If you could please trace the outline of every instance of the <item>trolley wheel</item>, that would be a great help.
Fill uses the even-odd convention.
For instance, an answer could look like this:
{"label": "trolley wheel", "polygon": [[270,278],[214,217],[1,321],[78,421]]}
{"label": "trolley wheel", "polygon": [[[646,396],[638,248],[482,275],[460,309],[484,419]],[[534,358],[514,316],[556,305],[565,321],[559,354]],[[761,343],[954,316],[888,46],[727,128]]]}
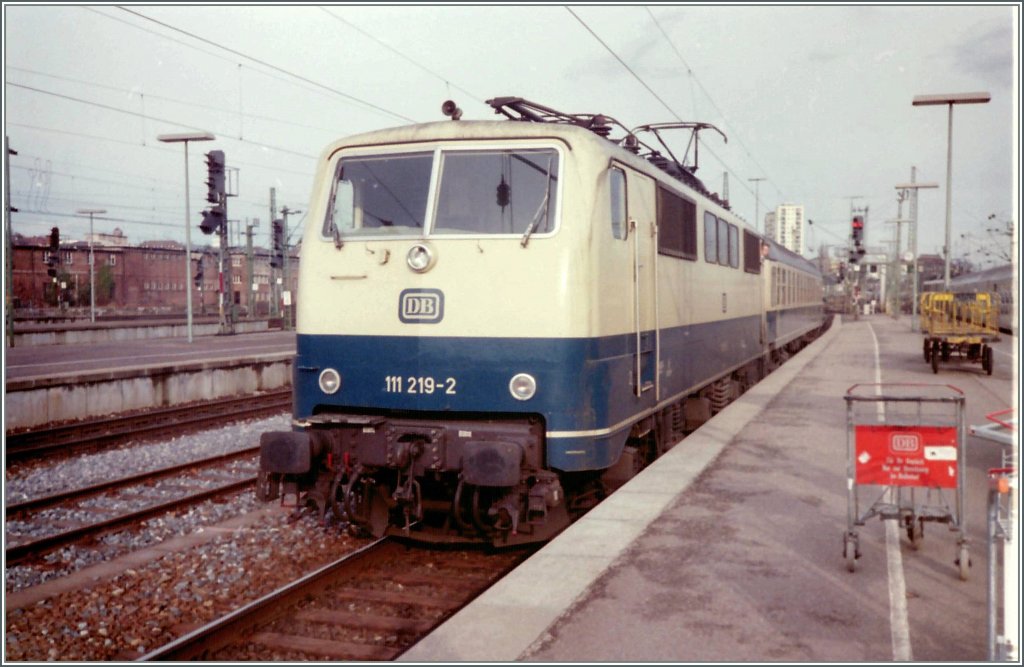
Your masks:
{"label": "trolley wheel", "polygon": [[938,374],[938,368],[940,352],[940,345],[938,341],[934,341],[931,351],[931,363],[933,374]]}
{"label": "trolley wheel", "polygon": [[844,556],[846,563],[847,570],[852,573],[856,570],[857,547],[856,540],[852,538],[848,535],[844,535]]}
{"label": "trolley wheel", "polygon": [[917,550],[920,548],[923,537],[923,521],[915,520],[915,517],[910,517],[906,527],[907,536],[913,550]]}
{"label": "trolley wheel", "polygon": [[991,346],[985,345],[982,351],[982,367],[988,375],[992,375],[993,369],[993,352]]}
{"label": "trolley wheel", "polygon": [[941,345],[941,354],[943,362],[947,362],[951,359],[952,349],[949,343],[944,341]]}
{"label": "trolley wheel", "polygon": [[958,566],[959,576],[962,581],[967,581],[971,564],[968,548],[966,544],[961,544],[958,549],[958,556],[955,562]]}
{"label": "trolley wheel", "polygon": [[930,361],[930,342],[928,339],[924,339],[923,352],[924,360],[926,363]]}

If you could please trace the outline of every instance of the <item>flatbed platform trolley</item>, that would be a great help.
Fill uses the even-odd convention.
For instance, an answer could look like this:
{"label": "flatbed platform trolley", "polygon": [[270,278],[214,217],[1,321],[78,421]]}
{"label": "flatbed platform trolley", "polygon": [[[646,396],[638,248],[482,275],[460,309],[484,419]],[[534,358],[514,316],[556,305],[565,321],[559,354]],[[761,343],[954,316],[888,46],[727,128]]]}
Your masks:
{"label": "flatbed platform trolley", "polygon": [[930,362],[933,372],[938,374],[939,362],[957,362],[980,363],[984,372],[991,376],[994,366],[993,350],[991,343],[1000,339],[998,324],[1000,300],[996,293],[957,294],[946,292],[922,294],[920,306],[922,331],[924,335],[923,354],[925,362]]}
{"label": "flatbed platform trolley", "polygon": [[964,511],[964,487],[966,430],[964,393],[953,385],[889,383],[885,384],[858,384],[849,388],[845,396],[847,416],[847,526],[843,538],[843,555],[848,571],[855,572],[857,559],[861,556],[857,529],[873,516],[900,522],[913,549],[920,548],[926,522],[944,523],[957,534],[956,564],[960,579],[967,581],[970,563]]}

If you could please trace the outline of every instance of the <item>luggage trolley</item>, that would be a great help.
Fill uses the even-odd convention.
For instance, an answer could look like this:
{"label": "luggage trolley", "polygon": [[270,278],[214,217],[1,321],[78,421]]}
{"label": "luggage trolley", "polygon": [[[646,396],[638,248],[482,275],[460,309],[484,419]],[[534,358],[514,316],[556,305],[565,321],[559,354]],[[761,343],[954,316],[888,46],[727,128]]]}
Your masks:
{"label": "luggage trolley", "polygon": [[[1018,450],[1017,419],[1013,416],[1014,408],[985,415],[991,423],[979,426],[970,426],[970,434],[1001,445],[1001,466],[988,471],[989,486],[987,519],[988,523],[988,580],[987,590],[988,612],[988,661],[1017,661],[1019,654],[1019,563],[1015,563],[1017,541],[1017,498],[1019,486],[1017,467]],[[1000,587],[1003,601],[1002,624],[998,623],[999,618],[997,597]]]}
{"label": "luggage trolley", "polygon": [[979,363],[988,375],[992,374],[994,366],[992,342],[999,339],[998,321],[1000,309],[1000,297],[995,293],[954,294],[949,291],[924,294],[921,299],[921,327],[924,334],[923,349],[924,360],[931,363],[933,373],[938,373],[939,362],[962,361]]}
{"label": "luggage trolley", "polygon": [[[889,384],[858,384],[850,387],[844,397],[847,408],[847,525],[843,540],[843,554],[848,570],[853,573],[860,555],[857,527],[873,516],[900,521],[913,548],[918,549],[923,538],[925,522],[947,523],[950,530],[958,533],[956,560],[960,578],[966,582],[970,565],[964,517],[964,481],[960,471],[966,472],[965,455],[966,428],[964,415],[965,397],[962,391],[950,385],[893,383]],[[875,499],[862,514],[861,487],[870,487]]]}

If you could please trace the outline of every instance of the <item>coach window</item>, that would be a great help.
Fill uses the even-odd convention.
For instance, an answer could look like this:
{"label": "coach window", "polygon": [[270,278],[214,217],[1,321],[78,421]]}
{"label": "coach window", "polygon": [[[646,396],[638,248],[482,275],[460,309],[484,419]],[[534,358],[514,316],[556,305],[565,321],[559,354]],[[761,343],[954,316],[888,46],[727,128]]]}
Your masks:
{"label": "coach window", "polygon": [[612,167],[609,172],[610,200],[610,211],[612,232],[615,239],[625,239],[627,235],[627,200],[626,177],[622,169]]}
{"label": "coach window", "polygon": [[705,257],[707,263],[717,263],[719,260],[717,234],[718,222],[715,216],[709,212],[704,212],[704,219]]}

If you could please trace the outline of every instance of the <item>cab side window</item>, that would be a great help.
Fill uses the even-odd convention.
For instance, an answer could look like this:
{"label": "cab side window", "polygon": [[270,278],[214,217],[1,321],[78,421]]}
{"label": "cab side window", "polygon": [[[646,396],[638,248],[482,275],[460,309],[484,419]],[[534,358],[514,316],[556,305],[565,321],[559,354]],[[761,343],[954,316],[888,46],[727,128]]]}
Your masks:
{"label": "cab side window", "polygon": [[612,167],[609,172],[610,210],[611,225],[613,237],[617,239],[625,239],[627,235],[627,200],[626,177],[623,169]]}

